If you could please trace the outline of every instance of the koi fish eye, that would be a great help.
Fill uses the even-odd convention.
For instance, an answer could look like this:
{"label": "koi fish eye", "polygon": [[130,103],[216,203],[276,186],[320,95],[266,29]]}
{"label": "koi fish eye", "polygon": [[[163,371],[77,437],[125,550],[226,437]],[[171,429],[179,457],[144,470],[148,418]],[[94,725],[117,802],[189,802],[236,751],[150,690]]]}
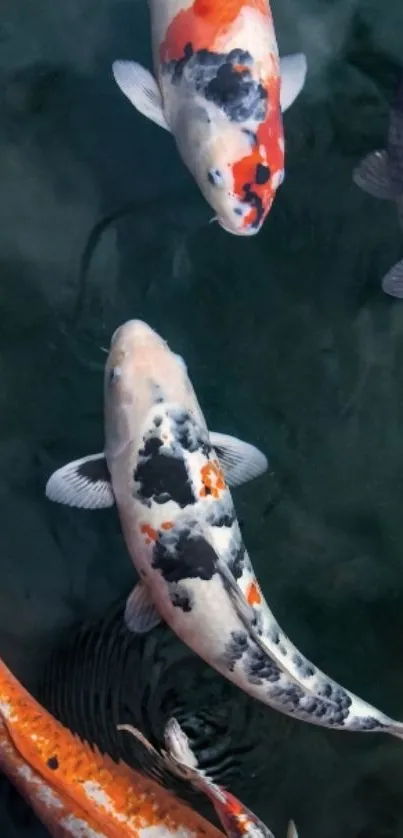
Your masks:
{"label": "koi fish eye", "polygon": [[119,366],[115,366],[110,370],[109,375],[109,384],[114,384],[121,379],[122,371]]}
{"label": "koi fish eye", "polygon": [[223,188],[225,186],[225,182],[221,172],[217,169],[210,169],[207,176],[210,184],[219,188]]}

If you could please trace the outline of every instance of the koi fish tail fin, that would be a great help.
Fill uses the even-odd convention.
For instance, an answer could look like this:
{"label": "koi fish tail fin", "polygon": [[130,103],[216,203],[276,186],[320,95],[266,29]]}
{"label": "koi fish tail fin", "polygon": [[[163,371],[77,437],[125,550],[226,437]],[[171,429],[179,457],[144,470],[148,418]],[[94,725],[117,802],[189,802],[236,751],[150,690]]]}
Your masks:
{"label": "koi fish tail fin", "polygon": [[397,723],[393,723],[387,728],[387,732],[388,732],[395,737],[401,739],[403,739],[403,723],[401,723],[395,722]]}

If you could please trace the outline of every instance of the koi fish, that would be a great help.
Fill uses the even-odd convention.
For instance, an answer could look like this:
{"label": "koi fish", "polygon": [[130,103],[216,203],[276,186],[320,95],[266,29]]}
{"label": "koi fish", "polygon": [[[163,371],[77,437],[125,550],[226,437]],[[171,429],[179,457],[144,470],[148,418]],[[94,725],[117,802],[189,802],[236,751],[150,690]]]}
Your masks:
{"label": "koi fish", "polygon": [[[374,197],[386,200],[395,200],[399,224],[403,231],[403,73],[397,88],[395,100],[390,112],[388,136],[386,149],[374,151],[369,154],[358,164],[353,173],[353,180],[359,187]],[[403,299],[403,259],[398,262],[386,273],[381,282],[383,291],[391,296]]]}
{"label": "koi fish", "polygon": [[251,696],[281,712],[319,726],[354,731],[382,731],[403,738],[403,723],[395,722],[332,680],[301,654],[280,627],[265,600],[244,545],[229,487],[258,473],[263,454],[237,440],[209,432],[183,360],[171,351],[166,342],[144,322],[133,319],[115,330],[105,368],[104,387],[105,425],[105,451],[63,466],[49,478],[45,491],[50,500],[91,509],[106,507],[116,503],[126,544],[140,578],[126,604],[125,620],[129,630],[142,634],[164,620],[177,636],[212,667]]}
{"label": "koi fish", "polygon": [[223,838],[222,833],[153,780],[121,763],[117,764],[80,740],[51,716],[23,687],[0,659],[0,770],[6,774],[31,806],[54,838],[156,838]]}
{"label": "koi fish", "polygon": [[282,113],[292,104],[304,85],[307,67],[305,55],[301,54],[286,56],[280,62],[269,0],[149,0],[155,77],[137,62],[117,60],[112,64],[113,75],[120,89],[138,111],[173,134],[181,158],[195,179],[204,197],[216,213],[215,220],[227,231],[236,235],[251,235],[258,232],[272,205],[276,191],[284,179],[284,139]]}
{"label": "koi fish", "polygon": [[[165,768],[187,781],[197,790],[205,794],[213,805],[224,830],[229,838],[274,838],[273,834],[267,826],[252,812],[233,795],[221,786],[213,782],[203,770],[198,768],[197,760],[189,745],[188,738],[175,719],[171,719],[167,724],[164,732],[165,748],[159,753],[139,730],[130,725],[124,724],[118,726],[118,730],[125,730],[132,734],[152,755],[158,765],[159,762],[163,771]],[[294,823],[290,821],[286,838],[299,838]]]}

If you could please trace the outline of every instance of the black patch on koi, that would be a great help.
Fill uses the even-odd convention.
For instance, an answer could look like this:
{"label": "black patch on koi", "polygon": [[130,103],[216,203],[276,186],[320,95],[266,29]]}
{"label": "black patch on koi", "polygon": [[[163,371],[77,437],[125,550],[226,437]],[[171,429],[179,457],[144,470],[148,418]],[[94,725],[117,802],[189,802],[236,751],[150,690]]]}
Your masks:
{"label": "black patch on koi", "polygon": [[297,668],[301,677],[304,678],[312,677],[315,673],[315,669],[312,664],[311,664],[300,655],[298,653],[294,653],[292,660],[294,664]]}
{"label": "black patch on koi", "polygon": [[245,660],[244,665],[245,672],[249,682],[253,684],[260,684],[264,681],[268,681],[272,683],[278,682],[281,676],[281,671],[277,665],[260,647],[255,647],[250,650],[248,655]]}
{"label": "black patch on koi", "polygon": [[[236,519],[236,515],[231,496],[227,492],[222,499],[216,500],[206,514],[206,522],[212,526],[221,527],[231,527]],[[206,494],[208,494],[208,487],[206,487]]]}
{"label": "black patch on koi", "polygon": [[253,58],[249,52],[239,49],[235,49],[228,53],[217,53],[204,49],[194,52],[190,43],[185,46],[183,58],[168,62],[162,66],[163,72],[170,74],[172,83],[179,84],[184,78],[188,87],[193,91],[203,95],[223,110],[230,120],[241,123],[249,119],[259,122],[263,122],[267,114],[268,98],[267,93],[262,84],[253,79],[249,67],[253,66]]}
{"label": "black patch on koi", "polygon": [[368,716],[363,718],[357,718],[352,729],[360,731],[372,731],[384,729],[388,729],[388,725],[385,724],[373,717]]}
{"label": "black patch on koi", "polygon": [[195,503],[196,499],[193,492],[185,461],[181,458],[173,455],[169,450],[165,453],[162,449],[163,445],[162,440],[155,436],[150,436],[139,453],[139,461],[134,474],[134,482],[140,484],[138,488],[134,488],[134,494],[141,501],[153,500],[159,504],[163,504],[170,500],[174,501],[182,508]]}
{"label": "black patch on koi", "polygon": [[244,568],[245,552],[245,547],[242,540],[238,547],[233,553],[230,557],[228,563],[228,567],[235,579],[238,580],[242,575]]}
{"label": "black patch on koi", "polygon": [[224,657],[225,662],[230,672],[233,672],[237,661],[241,659],[243,655],[247,650],[248,646],[248,634],[244,631],[231,631],[230,639],[225,648]]}
{"label": "black patch on koi", "polygon": [[47,761],[47,766],[52,770],[57,770],[59,766],[59,762],[57,756],[51,756]]}
{"label": "black patch on koi", "polygon": [[100,458],[95,460],[88,460],[80,464],[77,468],[77,475],[85,479],[86,482],[95,484],[102,482],[111,483],[111,477],[105,458]]}
{"label": "black patch on koi", "polygon": [[171,420],[172,424],[172,433],[176,442],[185,450],[191,453],[201,450],[206,457],[212,452],[212,448],[208,440],[208,434],[206,430],[198,424],[188,411],[179,408],[167,410],[167,414]]}
{"label": "black patch on koi", "polygon": [[178,587],[170,592],[170,598],[173,606],[182,609],[186,613],[190,613],[192,609],[192,606],[190,594],[187,592],[185,588]]}
{"label": "black patch on koi", "polygon": [[271,177],[271,173],[270,168],[266,165],[259,163],[256,165],[255,180],[256,184],[260,185],[264,185]]}
{"label": "black patch on koi", "polygon": [[188,530],[184,530],[174,537],[170,536],[161,536],[154,546],[152,564],[155,569],[159,570],[167,583],[176,583],[189,578],[199,578],[205,581],[210,580],[216,572],[216,563],[217,559],[215,551],[203,537]]}
{"label": "black patch on koi", "polygon": [[252,208],[256,210],[256,218],[251,224],[252,227],[259,227],[264,215],[264,210],[262,201],[260,197],[257,193],[252,190],[250,183],[245,183],[242,188],[244,193],[244,195],[241,200]]}
{"label": "black patch on koi", "polygon": [[258,143],[258,141],[256,133],[255,133],[249,129],[243,128],[242,131],[248,138],[252,146],[256,147]]}

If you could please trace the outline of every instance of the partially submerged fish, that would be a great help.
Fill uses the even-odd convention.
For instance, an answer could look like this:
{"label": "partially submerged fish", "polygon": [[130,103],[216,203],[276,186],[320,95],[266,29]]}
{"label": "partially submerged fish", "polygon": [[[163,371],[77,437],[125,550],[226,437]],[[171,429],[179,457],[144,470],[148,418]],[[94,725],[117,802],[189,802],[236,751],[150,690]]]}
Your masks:
{"label": "partially submerged fish", "polygon": [[[202,769],[198,768],[196,758],[189,745],[187,737],[176,720],[172,719],[167,723],[164,733],[165,745],[166,749],[159,754],[141,732],[132,726],[124,724],[119,725],[119,729],[128,731],[137,738],[162,766],[167,768],[189,782],[194,788],[207,796],[214,807],[228,838],[273,838],[272,832],[262,821],[233,795],[221,786],[214,783]],[[291,820],[286,838],[299,838],[294,824]]]}
{"label": "partially submerged fish", "polygon": [[129,768],[123,763],[118,764],[81,741],[52,717],[23,687],[0,659],[0,768],[11,780],[55,838],[223,838],[222,834],[204,819],[151,779]]}
{"label": "partially submerged fish", "polygon": [[[389,127],[386,149],[373,151],[365,157],[355,169],[353,175],[354,183],[374,197],[386,200],[392,200],[396,202],[398,218],[401,229],[403,230],[403,73],[397,88],[395,100],[390,112]],[[382,287],[385,293],[397,298],[403,298],[403,258],[393,266],[382,279]]]}
{"label": "partially submerged fish", "polygon": [[256,448],[209,431],[182,359],[172,352],[165,341],[145,323],[135,320],[126,323],[113,334],[104,377],[105,452],[75,461],[53,473],[45,490],[51,500],[91,509],[110,506],[116,501],[125,540],[140,578],[126,605],[126,624],[136,633],[145,633],[164,620],[184,643],[225,677],[253,697],[288,715],[320,726],[353,731],[383,731],[403,738],[403,724],[391,719],[330,679],[300,653],[277,623],[261,591],[242,539],[229,487],[259,473],[266,461]]}
{"label": "partially submerged fish", "polygon": [[227,231],[239,235],[252,235],[260,229],[284,177],[284,138],[281,112],[290,106],[303,87],[306,74],[306,57],[302,54],[287,56],[280,61],[269,0],[149,0],[155,77],[137,62],[116,60],[112,69],[117,84],[138,111],[172,133],[183,161],[194,177],[202,193],[215,212],[218,223]]}

